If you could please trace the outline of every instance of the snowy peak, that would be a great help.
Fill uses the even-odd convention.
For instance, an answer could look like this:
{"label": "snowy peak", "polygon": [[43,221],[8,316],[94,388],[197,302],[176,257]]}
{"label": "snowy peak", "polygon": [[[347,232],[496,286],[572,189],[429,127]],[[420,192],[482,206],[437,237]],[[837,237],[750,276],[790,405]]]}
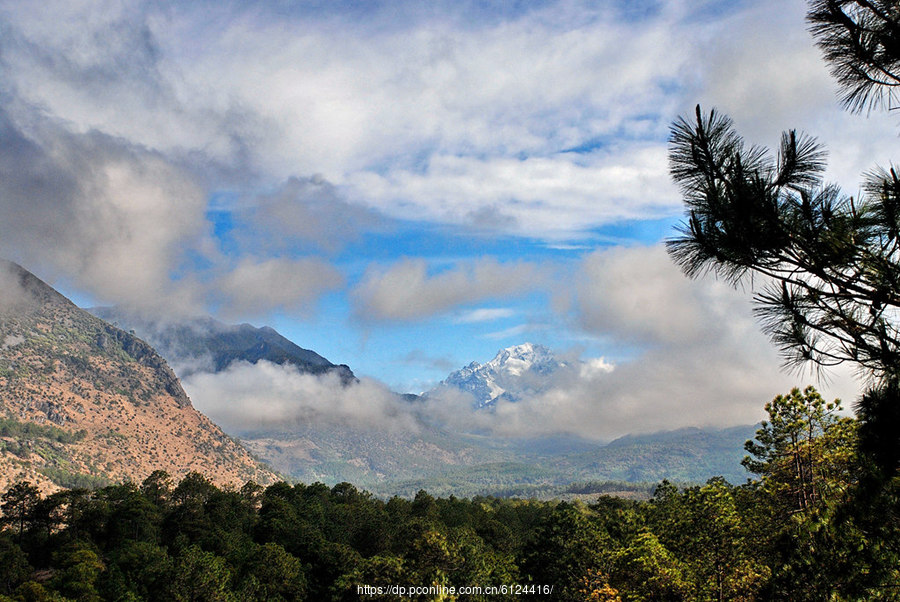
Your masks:
{"label": "snowy peak", "polygon": [[484,365],[474,362],[451,374],[434,390],[458,389],[475,397],[475,407],[493,407],[498,400],[502,400],[515,402],[544,390],[552,380],[552,376],[560,370],[567,367],[567,363],[556,358],[550,350],[543,346],[528,343],[499,350],[495,357]]}
{"label": "snowy peak", "polygon": [[500,350],[494,358],[484,366],[494,371],[516,376],[520,376],[531,370],[555,369],[558,362],[550,350],[545,347],[528,343],[519,345]]}

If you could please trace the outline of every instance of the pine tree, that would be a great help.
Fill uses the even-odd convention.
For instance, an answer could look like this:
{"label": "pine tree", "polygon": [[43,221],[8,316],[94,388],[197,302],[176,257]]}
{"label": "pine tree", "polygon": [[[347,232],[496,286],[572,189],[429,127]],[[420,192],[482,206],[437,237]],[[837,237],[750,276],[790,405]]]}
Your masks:
{"label": "pine tree", "polygon": [[[867,420],[881,424],[872,431],[894,434],[877,440],[883,450],[900,447],[900,412],[885,409],[900,406],[897,384],[900,380],[900,177],[895,169],[874,169],[867,175],[861,197],[856,199],[823,182],[825,151],[814,139],[792,130],[784,133],[776,156],[759,147],[747,147],[730,119],[714,110],[704,114],[698,105],[694,119],[681,118],[672,125],[669,154],[671,175],[681,189],[688,213],[676,237],[666,241],[670,255],[690,278],[711,271],[736,285],[754,275],[769,283],[755,297],[757,314],[775,344],[781,348],[788,365],[828,367],[849,361],[871,378],[873,389],[860,399],[860,414]],[[872,0],[812,0],[808,17],[811,29],[843,91],[842,100],[851,111],[893,106],[900,81],[900,5],[896,2]],[[896,472],[898,454],[876,453],[875,460],[893,460],[893,465],[882,466],[887,477]],[[877,407],[867,407],[869,400],[879,400]]]}

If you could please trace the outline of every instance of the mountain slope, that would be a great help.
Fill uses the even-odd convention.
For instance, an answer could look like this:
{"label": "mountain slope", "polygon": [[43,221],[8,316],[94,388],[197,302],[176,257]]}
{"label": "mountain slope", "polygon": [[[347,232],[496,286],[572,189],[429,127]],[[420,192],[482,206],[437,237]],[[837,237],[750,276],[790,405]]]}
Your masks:
{"label": "mountain slope", "polygon": [[302,373],[319,374],[336,372],[345,384],[354,381],[355,377],[348,366],[334,364],[313,351],[300,347],[268,326],[258,328],[249,324],[229,325],[208,317],[166,321],[152,319],[111,307],[99,307],[87,309],[93,314],[125,330],[131,331],[148,342],[177,369],[179,376],[183,378],[195,372],[220,372],[236,361],[246,361],[253,364],[263,360],[282,365],[295,365]]}
{"label": "mountain slope", "polygon": [[0,261],[0,387],[0,463],[12,467],[0,474],[0,490],[19,476],[45,481],[40,474],[60,485],[83,484],[128,478],[139,482],[157,468],[179,477],[191,471],[200,471],[217,483],[272,482],[277,475],[257,463],[243,447],[194,409],[171,368],[147,343],[81,310],[62,295],[16,264]]}

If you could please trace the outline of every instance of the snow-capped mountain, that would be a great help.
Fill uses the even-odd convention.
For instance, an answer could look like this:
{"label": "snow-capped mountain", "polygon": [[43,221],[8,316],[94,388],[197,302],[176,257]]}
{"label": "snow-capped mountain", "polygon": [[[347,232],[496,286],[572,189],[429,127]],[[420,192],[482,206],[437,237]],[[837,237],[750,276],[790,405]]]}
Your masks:
{"label": "snow-capped mountain", "polygon": [[428,394],[433,395],[448,389],[456,389],[471,394],[475,399],[475,406],[481,408],[494,406],[498,400],[502,400],[515,402],[546,390],[557,373],[570,365],[566,362],[559,359],[546,347],[529,343],[519,345],[500,350],[492,360],[484,364],[473,362],[459,370],[452,373]]}

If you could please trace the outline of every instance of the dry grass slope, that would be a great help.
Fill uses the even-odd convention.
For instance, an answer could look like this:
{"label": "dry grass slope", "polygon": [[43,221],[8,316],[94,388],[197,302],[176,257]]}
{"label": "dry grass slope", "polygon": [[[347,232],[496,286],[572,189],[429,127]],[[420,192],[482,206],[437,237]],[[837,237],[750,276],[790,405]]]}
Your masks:
{"label": "dry grass slope", "polygon": [[179,477],[193,471],[201,472],[218,485],[241,484],[249,480],[268,485],[278,476],[257,462],[240,444],[223,433],[215,424],[194,409],[168,364],[148,345],[130,333],[123,332],[80,309],[43,282],[15,264],[0,264],[0,284],[6,293],[0,296],[0,418],[11,424],[50,426],[72,437],[48,435],[57,431],[33,429],[0,437],[0,491],[22,475],[50,490],[53,486],[132,479],[139,482],[157,468]]}

